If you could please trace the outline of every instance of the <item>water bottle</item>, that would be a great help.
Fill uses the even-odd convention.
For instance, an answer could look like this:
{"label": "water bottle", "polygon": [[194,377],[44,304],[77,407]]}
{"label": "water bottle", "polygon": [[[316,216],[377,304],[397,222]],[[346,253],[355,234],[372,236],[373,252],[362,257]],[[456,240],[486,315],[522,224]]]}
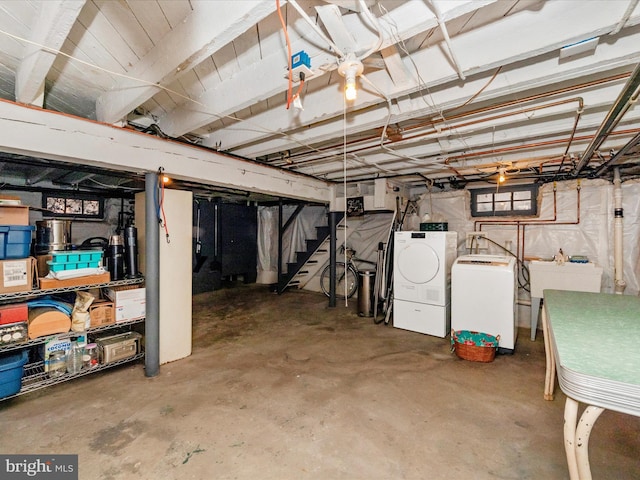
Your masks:
{"label": "water bottle", "polygon": [[67,356],[67,372],[71,374],[75,374],[80,372],[82,368],[83,364],[83,345],[77,343],[73,343],[73,345]]}

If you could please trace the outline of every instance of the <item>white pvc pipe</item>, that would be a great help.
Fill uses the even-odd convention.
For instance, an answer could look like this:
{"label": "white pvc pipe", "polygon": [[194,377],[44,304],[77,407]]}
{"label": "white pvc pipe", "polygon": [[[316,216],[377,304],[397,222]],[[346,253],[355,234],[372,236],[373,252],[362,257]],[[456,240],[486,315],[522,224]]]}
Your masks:
{"label": "white pvc pipe", "polygon": [[623,219],[622,196],[621,181],[619,168],[614,168],[614,178],[613,182],[614,186],[614,238],[614,292],[622,295],[626,287],[626,282],[624,281],[623,266]]}
{"label": "white pvc pipe", "polygon": [[434,0],[431,3],[433,7],[438,23],[441,29],[446,43],[457,72],[460,79],[465,80],[466,78],[463,72],[463,70],[454,52],[450,38],[445,23],[442,18],[439,8]]}
{"label": "white pvc pipe", "polygon": [[614,35],[620,32],[620,31],[625,25],[631,16],[637,5],[639,0],[632,0],[626,10],[623,16],[616,26],[609,34]]}
{"label": "white pvc pipe", "polygon": [[291,4],[298,12],[301,16],[312,28],[330,47],[334,49],[335,53],[341,58],[339,59],[344,59],[345,55],[333,41],[328,37],[324,33],[318,26],[306,13],[298,4],[295,0],[289,0],[289,4]]}

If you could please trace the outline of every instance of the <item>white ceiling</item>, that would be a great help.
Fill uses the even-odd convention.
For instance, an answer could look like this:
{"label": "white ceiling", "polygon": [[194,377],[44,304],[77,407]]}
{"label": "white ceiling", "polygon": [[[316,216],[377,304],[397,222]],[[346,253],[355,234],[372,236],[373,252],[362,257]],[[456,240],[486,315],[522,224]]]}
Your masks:
{"label": "white ceiling", "polygon": [[[293,81],[292,93],[299,92],[300,105],[287,106],[287,46],[275,0],[78,0],[0,0],[0,98],[168,137],[331,181],[354,181],[388,176],[417,189],[432,181],[447,188],[481,180],[494,181],[500,166],[512,177],[546,180],[607,175],[614,164],[628,177],[638,175],[639,108],[634,105],[640,80],[640,6],[638,0],[474,0],[365,0],[280,2],[292,53],[306,51],[312,65],[303,86]],[[345,103],[342,93],[344,81],[337,68],[348,55],[362,60],[365,72],[358,80],[358,99]]]}

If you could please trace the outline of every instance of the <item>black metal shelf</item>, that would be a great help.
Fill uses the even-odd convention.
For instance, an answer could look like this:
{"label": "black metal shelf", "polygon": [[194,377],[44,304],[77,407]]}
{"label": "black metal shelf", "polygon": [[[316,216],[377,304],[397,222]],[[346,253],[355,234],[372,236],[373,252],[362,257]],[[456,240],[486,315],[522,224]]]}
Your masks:
{"label": "black metal shelf", "polygon": [[144,358],[144,353],[139,353],[134,356],[124,359],[106,364],[102,364],[79,372],[74,374],[66,373],[58,377],[51,378],[44,370],[44,362],[40,361],[25,365],[21,390],[16,394],[2,398],[2,401],[35,391],[44,388],[71,380],[111,368],[117,366],[129,363]]}
{"label": "black metal shelf", "polygon": [[[0,353],[18,349],[21,349],[45,343],[49,340],[54,339],[61,334],[55,334],[48,336],[41,337],[20,343],[13,343],[1,346],[0,347]],[[108,330],[111,330],[120,327],[124,327],[144,322],[144,318],[138,319],[121,322],[89,328],[86,332],[87,334],[91,334]],[[80,334],[84,334],[85,332],[74,332]],[[63,334],[72,333],[72,331],[66,332]]]}
{"label": "black metal shelf", "polygon": [[65,293],[94,288],[102,288],[116,286],[136,285],[144,282],[144,277],[138,277],[140,278],[127,279],[100,283],[58,288],[46,289],[36,289],[28,291],[5,294],[0,294],[0,303],[8,301],[12,301],[60,293]]}

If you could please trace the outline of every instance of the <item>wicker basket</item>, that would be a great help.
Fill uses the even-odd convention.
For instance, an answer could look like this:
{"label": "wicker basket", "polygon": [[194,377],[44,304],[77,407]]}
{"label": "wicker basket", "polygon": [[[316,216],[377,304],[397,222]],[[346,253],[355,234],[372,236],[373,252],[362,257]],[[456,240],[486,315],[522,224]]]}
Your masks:
{"label": "wicker basket", "polygon": [[452,348],[459,358],[471,361],[488,363],[494,360],[499,341],[499,336],[495,337],[491,335],[484,333],[465,330],[457,331],[452,330],[451,335]]}

